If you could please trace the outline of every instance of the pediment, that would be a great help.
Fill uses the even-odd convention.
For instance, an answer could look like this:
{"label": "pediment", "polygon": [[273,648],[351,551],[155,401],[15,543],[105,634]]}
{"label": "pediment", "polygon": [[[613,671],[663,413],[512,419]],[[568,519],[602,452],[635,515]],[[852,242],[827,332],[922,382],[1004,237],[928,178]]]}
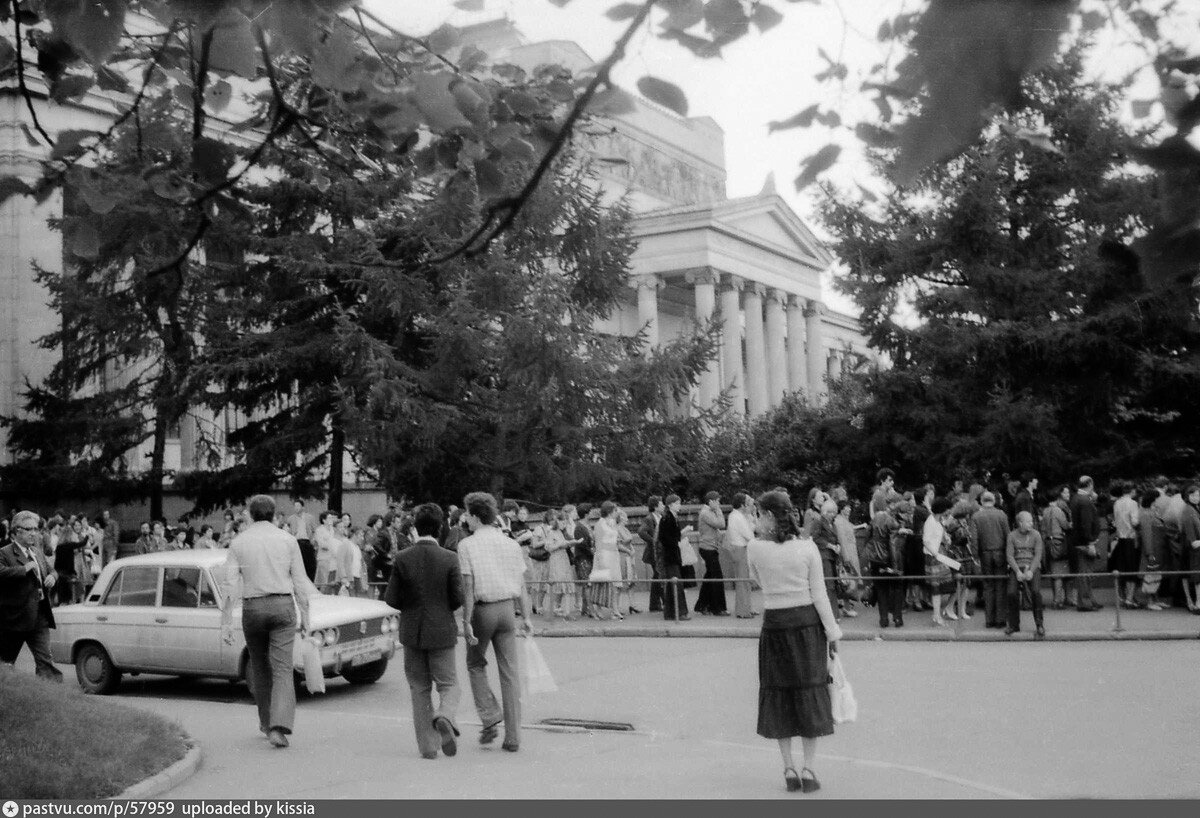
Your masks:
{"label": "pediment", "polygon": [[774,193],[722,202],[712,208],[713,221],[742,234],[805,257],[818,267],[825,267],[833,262],[832,256],[823,244],[782,198]]}

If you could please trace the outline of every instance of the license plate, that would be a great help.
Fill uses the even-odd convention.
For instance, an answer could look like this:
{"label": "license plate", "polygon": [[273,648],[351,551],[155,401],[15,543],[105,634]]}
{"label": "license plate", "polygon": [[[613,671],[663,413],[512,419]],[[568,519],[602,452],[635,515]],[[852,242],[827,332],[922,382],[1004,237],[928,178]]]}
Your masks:
{"label": "license plate", "polygon": [[379,660],[382,656],[382,652],[378,650],[375,650],[360,654],[352,658],[351,663],[352,666],[356,666],[370,663]]}

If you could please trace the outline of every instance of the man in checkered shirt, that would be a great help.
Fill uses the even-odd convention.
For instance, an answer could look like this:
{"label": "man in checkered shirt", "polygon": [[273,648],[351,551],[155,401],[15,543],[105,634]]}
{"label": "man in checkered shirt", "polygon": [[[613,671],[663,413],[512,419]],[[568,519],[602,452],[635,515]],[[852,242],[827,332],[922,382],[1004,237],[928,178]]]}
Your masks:
{"label": "man in checkered shirt", "polygon": [[[463,621],[467,648],[467,665],[475,705],[483,727],[479,740],[483,745],[495,740],[499,724],[503,721],[505,733],[502,749],[516,753],[520,742],[520,686],[517,641],[518,626],[523,636],[531,634],[530,607],[524,576],[526,567],[520,547],[497,527],[498,511],[496,501],[489,493],[475,492],[465,496],[463,517],[472,533],[457,545],[464,592]],[[493,647],[500,677],[502,710],[489,684],[486,673],[486,652],[489,642]],[[519,627],[516,622],[517,613],[523,618]]]}

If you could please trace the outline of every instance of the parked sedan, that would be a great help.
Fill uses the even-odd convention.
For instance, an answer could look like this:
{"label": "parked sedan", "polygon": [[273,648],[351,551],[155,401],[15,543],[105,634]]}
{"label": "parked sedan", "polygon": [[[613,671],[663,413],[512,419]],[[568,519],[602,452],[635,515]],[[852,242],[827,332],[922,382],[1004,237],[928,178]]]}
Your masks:
{"label": "parked sedan", "polygon": [[[75,664],[78,681],[85,692],[100,694],[113,692],[125,672],[237,679],[245,678],[247,654],[240,626],[240,603],[234,608],[235,642],[227,646],[221,638],[222,609],[226,603],[220,591],[227,551],[184,550],[140,555],[116,560],[105,567],[85,602],[55,609],[57,628],[51,631],[51,649],[55,662]],[[318,595],[310,596],[310,630],[303,636],[318,645],[325,676],[341,675],[353,684],[368,684],[380,679],[398,646],[399,614],[380,600]],[[302,673],[301,639],[298,633],[294,663],[298,673]]]}

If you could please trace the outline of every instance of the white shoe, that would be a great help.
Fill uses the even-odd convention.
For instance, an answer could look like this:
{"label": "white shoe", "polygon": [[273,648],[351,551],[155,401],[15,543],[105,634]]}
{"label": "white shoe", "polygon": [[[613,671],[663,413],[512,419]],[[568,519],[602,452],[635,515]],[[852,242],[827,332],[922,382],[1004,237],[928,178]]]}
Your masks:
{"label": "white shoe", "polygon": [[848,618],[856,618],[859,614],[855,611],[851,610],[847,608],[842,611],[843,615]]}
{"label": "white shoe", "polygon": [[969,614],[964,613],[961,618],[964,620],[971,620],[972,616]]}
{"label": "white shoe", "polygon": [[954,621],[958,621],[958,616],[952,611],[949,610],[943,613],[944,618]]}
{"label": "white shoe", "polygon": [[1165,610],[1163,606],[1156,603],[1151,603],[1146,606],[1146,609],[1152,611],[1160,611]]}

